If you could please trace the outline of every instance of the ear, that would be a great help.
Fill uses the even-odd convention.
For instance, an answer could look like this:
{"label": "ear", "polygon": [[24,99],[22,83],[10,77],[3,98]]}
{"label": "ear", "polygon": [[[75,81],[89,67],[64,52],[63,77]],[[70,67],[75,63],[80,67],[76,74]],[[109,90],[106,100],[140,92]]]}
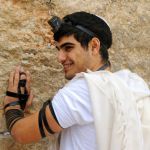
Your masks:
{"label": "ear", "polygon": [[100,40],[98,38],[94,37],[94,39],[93,37],[90,43],[91,45],[92,54],[95,55],[99,54],[100,44]]}

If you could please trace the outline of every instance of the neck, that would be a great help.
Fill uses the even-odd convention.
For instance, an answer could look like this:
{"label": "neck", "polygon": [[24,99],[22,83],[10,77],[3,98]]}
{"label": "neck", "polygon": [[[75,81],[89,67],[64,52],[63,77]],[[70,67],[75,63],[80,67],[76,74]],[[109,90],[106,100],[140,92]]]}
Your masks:
{"label": "neck", "polygon": [[108,61],[99,66],[99,69],[98,67],[97,71],[104,70],[110,70],[110,63]]}
{"label": "neck", "polygon": [[88,68],[92,71],[106,70],[110,70],[111,66],[109,59],[108,61],[103,61],[105,60],[98,58],[100,57],[96,58],[94,57],[91,62],[91,64],[89,64]]}

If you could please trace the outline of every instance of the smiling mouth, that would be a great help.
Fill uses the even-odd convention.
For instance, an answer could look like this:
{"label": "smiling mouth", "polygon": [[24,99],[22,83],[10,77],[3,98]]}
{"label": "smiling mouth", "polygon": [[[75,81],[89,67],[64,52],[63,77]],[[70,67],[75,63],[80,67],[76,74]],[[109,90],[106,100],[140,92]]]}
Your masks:
{"label": "smiling mouth", "polygon": [[63,64],[64,70],[65,72],[69,70],[73,64],[74,63],[65,63],[67,64]]}

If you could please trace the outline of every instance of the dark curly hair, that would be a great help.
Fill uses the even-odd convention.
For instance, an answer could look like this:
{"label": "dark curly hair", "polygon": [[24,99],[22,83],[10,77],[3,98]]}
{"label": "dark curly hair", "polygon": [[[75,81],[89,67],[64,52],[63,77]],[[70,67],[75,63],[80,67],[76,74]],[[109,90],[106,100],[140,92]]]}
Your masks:
{"label": "dark curly hair", "polygon": [[74,35],[75,39],[79,42],[80,42],[83,47],[87,48],[88,46],[89,41],[94,37],[85,32],[75,27],[78,25],[79,25],[93,32],[96,37],[100,40],[101,44],[100,50],[100,54],[102,57],[104,61],[109,61],[109,57],[108,50],[111,46],[112,44],[112,34],[110,29],[108,25],[104,20],[97,16],[96,15],[85,12],[81,11],[83,12],[76,12],[65,16],[63,19],[64,22],[56,33],[54,33],[54,39],[55,41],[59,41],[60,38],[64,36],[67,36]]}

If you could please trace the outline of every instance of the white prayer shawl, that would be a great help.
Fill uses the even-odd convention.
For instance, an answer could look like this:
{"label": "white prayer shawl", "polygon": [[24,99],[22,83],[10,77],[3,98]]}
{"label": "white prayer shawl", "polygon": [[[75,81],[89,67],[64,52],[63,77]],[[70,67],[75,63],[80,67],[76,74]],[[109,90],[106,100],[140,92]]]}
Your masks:
{"label": "white prayer shawl", "polygon": [[[150,150],[150,144],[147,144],[150,137],[150,130],[149,126],[143,131],[141,122],[140,118],[139,111],[137,106],[142,106],[142,110],[144,113],[142,104],[137,105],[137,101],[140,101],[144,96],[148,96],[150,94],[148,89],[147,92],[138,92],[141,90],[137,90],[132,89],[132,85],[128,84],[129,78],[129,73],[133,78],[133,73],[127,70],[118,72],[126,75],[123,81],[117,74],[106,71],[101,71],[86,73],[81,73],[76,76],[76,78],[82,77],[85,78],[88,84],[90,94],[92,103],[92,106],[97,137],[97,142],[98,150]],[[149,132],[147,136],[143,136],[143,132]],[[149,117],[146,117],[146,124],[150,120]],[[145,144],[145,139],[147,143]],[[136,76],[135,75],[134,80]],[[150,121],[149,124],[150,126]]]}

